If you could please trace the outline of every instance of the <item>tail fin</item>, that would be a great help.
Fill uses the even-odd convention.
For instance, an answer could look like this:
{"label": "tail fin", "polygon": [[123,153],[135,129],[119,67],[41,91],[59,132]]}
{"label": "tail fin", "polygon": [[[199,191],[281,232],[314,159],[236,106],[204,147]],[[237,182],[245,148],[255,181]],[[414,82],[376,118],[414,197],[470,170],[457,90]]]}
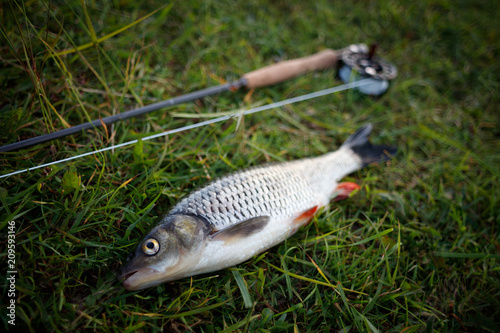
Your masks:
{"label": "tail fin", "polygon": [[372,124],[367,124],[359,129],[344,142],[341,148],[346,148],[351,149],[354,153],[360,157],[364,166],[374,162],[380,162],[389,159],[393,155],[395,155],[397,148],[393,146],[384,145],[380,145],[374,146],[369,142],[368,137],[371,132],[372,128]]}

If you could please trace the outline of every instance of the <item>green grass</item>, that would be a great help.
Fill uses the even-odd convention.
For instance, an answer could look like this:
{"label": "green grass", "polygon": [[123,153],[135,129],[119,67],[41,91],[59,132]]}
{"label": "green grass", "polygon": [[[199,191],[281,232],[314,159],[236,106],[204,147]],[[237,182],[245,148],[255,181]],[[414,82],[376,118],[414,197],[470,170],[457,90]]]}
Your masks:
{"label": "green grass", "polygon": [[[165,6],[159,1],[59,1],[7,2],[0,5],[1,46],[0,51],[0,140],[3,145],[221,83],[273,62],[308,55],[325,48],[338,48],[360,42],[379,42],[380,54],[397,65],[400,74],[383,97],[374,99],[349,91],[248,116],[238,125],[230,121],[148,142],[35,171],[0,179],[0,214],[2,278],[7,269],[7,221],[16,222],[16,329],[24,327],[33,332],[97,331],[294,332],[323,331],[378,332],[468,332],[500,330],[499,216],[500,212],[499,169],[500,161],[499,100],[499,7],[496,1],[373,2],[225,1],[199,2],[188,0]],[[364,185],[352,198],[325,207],[309,226],[282,244],[231,269],[166,284],[138,292],[127,292],[117,282],[114,275],[134,246],[159,215],[192,190],[234,170],[270,162],[314,156],[337,148],[353,131],[369,121],[374,124],[373,142],[398,145],[399,151],[395,160],[357,172],[346,178]],[[333,70],[311,73],[269,88],[227,93],[115,124],[107,130],[98,129],[0,156],[0,173],[4,174],[198,121],[177,115],[216,113],[277,101],[340,84]],[[12,329],[6,316],[8,285],[2,283],[1,329]]]}

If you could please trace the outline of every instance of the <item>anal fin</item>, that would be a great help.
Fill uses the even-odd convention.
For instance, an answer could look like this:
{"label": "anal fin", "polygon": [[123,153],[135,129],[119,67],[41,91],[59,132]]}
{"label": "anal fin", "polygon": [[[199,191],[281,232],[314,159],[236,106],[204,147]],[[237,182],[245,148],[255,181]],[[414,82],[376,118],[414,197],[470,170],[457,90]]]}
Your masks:
{"label": "anal fin", "polygon": [[343,200],[347,198],[348,198],[351,193],[356,190],[360,190],[361,186],[353,182],[341,182],[343,183],[339,183],[332,195],[330,200],[337,201]]}
{"label": "anal fin", "polygon": [[211,240],[217,241],[232,242],[244,238],[248,237],[264,229],[270,220],[270,216],[259,216],[242,221],[237,223],[215,232],[211,236]]}

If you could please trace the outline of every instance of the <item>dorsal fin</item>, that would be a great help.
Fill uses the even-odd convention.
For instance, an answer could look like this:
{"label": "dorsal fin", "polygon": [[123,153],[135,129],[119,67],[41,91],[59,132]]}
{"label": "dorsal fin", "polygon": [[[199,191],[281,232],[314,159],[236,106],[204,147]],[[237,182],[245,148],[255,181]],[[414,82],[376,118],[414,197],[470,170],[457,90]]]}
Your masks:
{"label": "dorsal fin", "polygon": [[237,223],[218,231],[211,235],[212,240],[217,241],[231,242],[232,241],[243,238],[248,237],[260,231],[269,223],[270,217],[268,216],[260,216],[258,217],[254,217]]}

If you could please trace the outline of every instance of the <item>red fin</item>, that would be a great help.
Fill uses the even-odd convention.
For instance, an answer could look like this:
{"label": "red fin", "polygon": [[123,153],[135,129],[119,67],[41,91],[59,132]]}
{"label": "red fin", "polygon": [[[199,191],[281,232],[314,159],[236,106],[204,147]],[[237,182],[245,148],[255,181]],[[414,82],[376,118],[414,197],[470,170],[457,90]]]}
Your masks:
{"label": "red fin", "polygon": [[333,201],[338,201],[343,200],[349,197],[350,193],[361,188],[361,186],[353,182],[344,182],[339,184],[335,190],[334,193]]}
{"label": "red fin", "polygon": [[314,215],[317,211],[318,210],[318,206],[314,206],[314,207],[304,212],[296,218],[293,220],[293,224],[298,224],[299,226],[306,225],[311,221]]}

